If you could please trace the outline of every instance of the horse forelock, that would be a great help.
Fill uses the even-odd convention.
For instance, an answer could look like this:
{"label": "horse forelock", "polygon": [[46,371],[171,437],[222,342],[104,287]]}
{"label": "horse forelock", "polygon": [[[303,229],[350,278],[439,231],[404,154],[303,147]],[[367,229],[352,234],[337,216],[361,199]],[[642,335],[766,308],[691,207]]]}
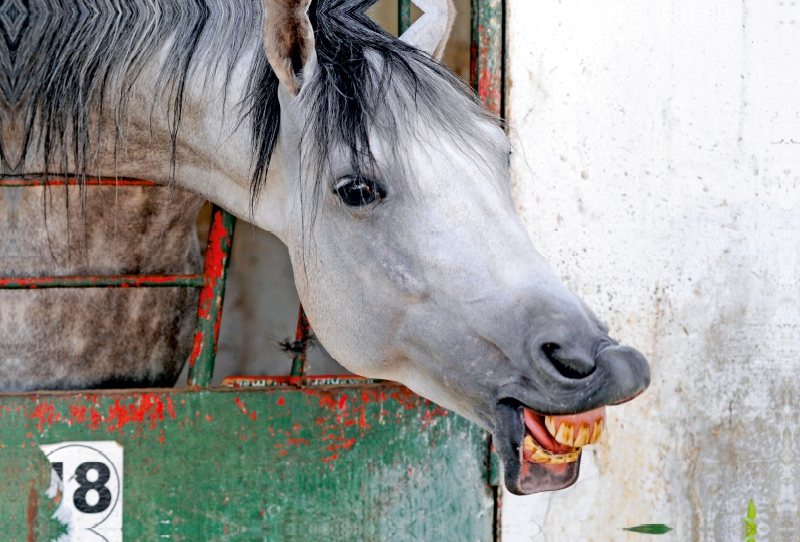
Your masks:
{"label": "horse forelock", "polygon": [[331,164],[333,154],[344,152],[354,174],[376,175],[381,168],[376,159],[374,145],[378,140],[390,152],[391,166],[406,174],[413,159],[411,143],[428,139],[425,143],[434,144],[437,137],[448,137],[471,152],[472,159],[480,165],[485,156],[481,148],[485,142],[480,131],[475,129],[477,120],[501,125],[501,120],[484,108],[471,88],[445,66],[426,54],[389,34],[365,13],[376,0],[316,0],[309,11],[316,38],[316,68],[301,96],[308,114],[303,131],[305,170],[313,173],[318,194],[328,186],[335,171]]}

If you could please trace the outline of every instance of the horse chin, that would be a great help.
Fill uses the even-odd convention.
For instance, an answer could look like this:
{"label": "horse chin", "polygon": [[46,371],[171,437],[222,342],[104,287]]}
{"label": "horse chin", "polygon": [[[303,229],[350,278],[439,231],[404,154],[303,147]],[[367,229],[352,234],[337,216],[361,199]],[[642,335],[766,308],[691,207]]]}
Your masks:
{"label": "horse chin", "polygon": [[579,477],[580,457],[573,462],[557,464],[536,463],[523,458],[523,442],[527,433],[523,415],[523,405],[502,401],[496,406],[496,425],[493,439],[494,445],[502,464],[505,486],[512,493],[519,495],[527,495],[547,491],[553,491],[566,488],[574,484]]}

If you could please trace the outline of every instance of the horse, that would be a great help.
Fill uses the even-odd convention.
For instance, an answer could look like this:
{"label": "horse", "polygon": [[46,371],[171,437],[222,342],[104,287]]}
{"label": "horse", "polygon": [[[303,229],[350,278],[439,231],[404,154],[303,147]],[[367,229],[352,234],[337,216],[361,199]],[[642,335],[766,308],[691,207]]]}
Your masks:
{"label": "horse", "polygon": [[[3,189],[4,238],[2,270],[5,275],[164,272],[197,272],[199,263],[193,220],[205,199],[274,234],[289,247],[298,292],[317,339],[346,368],[361,375],[397,381],[492,432],[506,487],[517,495],[565,488],[578,478],[581,446],[596,442],[602,432],[604,407],[633,399],[649,386],[649,364],[639,352],[610,338],[608,328],[560,279],[533,247],[510,193],[510,144],[500,120],[483,108],[473,91],[438,61],[455,14],[449,0],[417,0],[425,14],[397,39],[365,15],[376,0],[91,0],[77,4],[64,0],[5,0],[0,8],[4,28],[0,163],[4,177],[75,178],[76,186]],[[97,290],[80,300],[69,292],[3,293],[1,305],[0,385],[6,390],[164,385],[173,382],[189,351],[194,293]],[[157,189],[91,187],[92,177],[148,179],[160,185]]]}

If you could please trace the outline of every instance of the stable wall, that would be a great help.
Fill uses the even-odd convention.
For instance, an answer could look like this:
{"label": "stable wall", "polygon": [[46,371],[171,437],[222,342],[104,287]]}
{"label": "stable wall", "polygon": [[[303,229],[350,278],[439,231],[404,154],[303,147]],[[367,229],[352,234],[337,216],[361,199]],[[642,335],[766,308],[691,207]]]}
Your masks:
{"label": "stable wall", "polygon": [[626,405],[609,409],[608,434],[601,446],[585,451],[580,481],[567,491],[521,498],[505,495],[503,542],[641,541],[648,536],[625,533],[621,528],[644,523],[666,523],[677,530],[663,539],[689,541],[733,541],[743,539],[742,518],[752,497],[758,507],[759,541],[799,541],[800,467],[798,296],[800,132],[800,4],[788,1],[678,0],[507,0],[507,114],[514,143],[514,195],[536,246],[566,283],[609,324],[614,337],[641,350],[652,363],[652,385],[645,395]]}

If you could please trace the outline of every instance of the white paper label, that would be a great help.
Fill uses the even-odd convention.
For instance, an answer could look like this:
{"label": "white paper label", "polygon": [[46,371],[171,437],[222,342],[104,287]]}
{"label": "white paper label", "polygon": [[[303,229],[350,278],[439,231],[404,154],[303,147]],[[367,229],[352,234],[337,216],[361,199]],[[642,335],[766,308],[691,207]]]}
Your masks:
{"label": "white paper label", "polygon": [[51,485],[46,495],[52,499],[60,496],[57,509],[53,517],[66,526],[68,532],[52,542],[122,542],[123,447],[115,441],[87,442],[66,442],[39,446],[52,465]]}

